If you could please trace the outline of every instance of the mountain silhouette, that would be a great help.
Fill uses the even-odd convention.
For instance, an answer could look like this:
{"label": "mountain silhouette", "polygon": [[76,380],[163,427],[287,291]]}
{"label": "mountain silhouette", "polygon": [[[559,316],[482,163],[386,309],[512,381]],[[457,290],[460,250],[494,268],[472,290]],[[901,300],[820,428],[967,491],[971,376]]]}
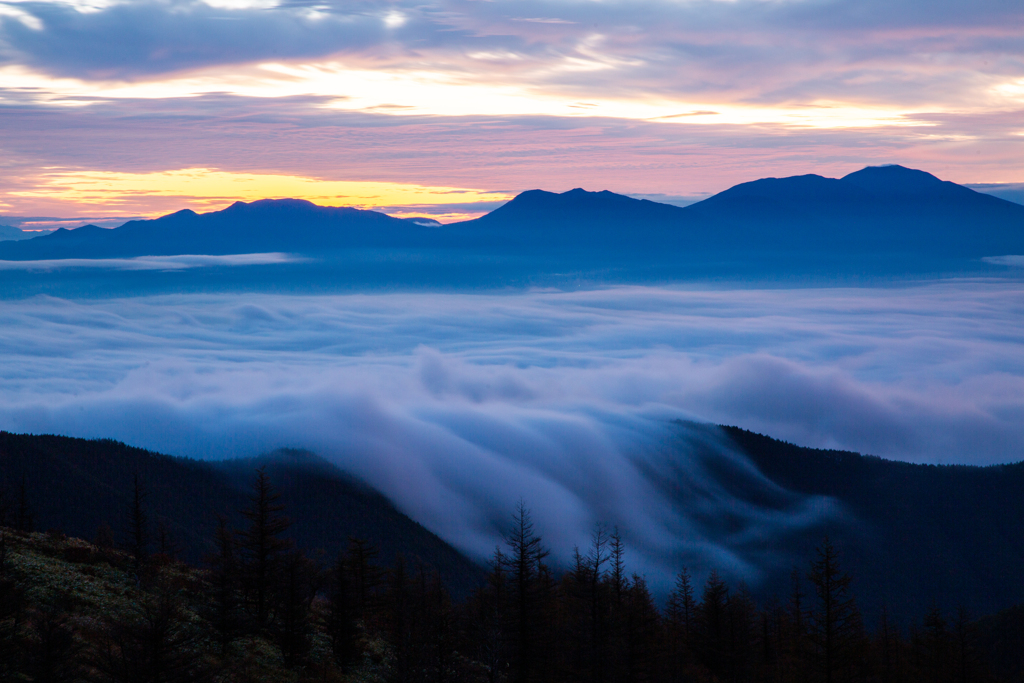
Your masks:
{"label": "mountain silhouette", "polygon": [[32,233],[27,233],[15,227],[4,225],[0,225],[0,241],[17,240],[29,239],[33,237]]}
{"label": "mountain silhouette", "polygon": [[376,212],[345,207],[322,207],[304,200],[282,199],[257,201],[250,203],[236,202],[224,210],[202,214],[187,209],[152,220],[134,220],[114,229],[103,229],[91,224],[72,230],[63,229],[25,242],[0,245],[0,257],[8,259],[111,258],[154,255],[262,253],[279,251],[302,253],[320,252],[343,248],[413,248],[429,246],[431,228]]}
{"label": "mountain silhouette", "polygon": [[[919,619],[932,604],[948,612],[963,606],[976,615],[991,613],[1024,602],[1024,540],[1019,521],[1024,515],[1024,462],[984,467],[912,464],[842,451],[804,448],[734,427],[680,422],[678,440],[667,440],[660,460],[645,461],[644,471],[649,480],[692,514],[694,528],[717,529],[721,537],[748,537],[749,549],[760,549],[765,582],[751,587],[761,596],[789,594],[791,568],[808,566],[826,533],[843,553],[842,565],[854,578],[854,591],[867,615],[877,615],[883,604],[897,620]],[[237,526],[256,468],[264,467],[295,524],[290,532],[301,547],[332,559],[353,535],[378,545],[382,561],[390,563],[398,553],[440,570],[452,589],[463,595],[481,580],[482,569],[401,512],[379,492],[311,452],[285,449],[255,458],[220,461],[199,461],[162,455],[113,441],[0,433],[0,503],[12,505],[22,484],[38,529],[54,528],[90,540],[103,523],[123,533],[134,473],[144,485],[149,515],[154,524],[163,523],[188,558],[197,562],[208,552],[219,514],[227,514]],[[698,458],[743,505],[770,517],[789,504],[792,492],[835,500],[842,514],[769,537],[752,536],[741,518],[715,512],[712,520],[693,500],[691,459]],[[743,466],[714,444],[728,444],[757,470]],[[562,522],[557,519],[536,520],[549,528]],[[708,555],[705,571],[722,558]],[[780,488],[765,486],[757,471]]]}
{"label": "mountain silhouette", "polygon": [[740,248],[795,252],[827,253],[839,250],[849,253],[927,255],[958,258],[969,258],[1020,253],[1024,246],[1024,207],[941,179],[928,173],[899,166],[868,167],[837,180],[811,175],[778,179],[770,178],[742,184],[684,209],[718,226],[719,239]]}
{"label": "mountain silhouette", "polygon": [[238,202],[221,211],[199,214],[188,209],[153,220],[135,220],[113,230],[85,226],[23,241],[0,243],[0,260],[127,257],[153,255],[283,252],[318,255],[365,250],[408,253],[445,252],[472,254],[491,259],[518,259],[523,268],[611,266],[634,263],[667,264],[713,262],[786,266],[829,259],[843,267],[857,267],[868,260],[888,259],[894,264],[977,261],[983,257],[1024,254],[1024,207],[902,166],[869,167],[835,180],[816,175],[763,179],[741,184],[685,208],[615,194],[577,189],[559,194],[537,190],[527,191],[481,218],[442,226],[423,218],[399,219],[375,211],[318,206],[303,200],[285,199]]}
{"label": "mountain silhouette", "polygon": [[239,511],[246,507],[256,469],[263,466],[294,524],[289,533],[300,547],[314,554],[322,550],[328,563],[355,537],[379,547],[382,562],[390,563],[398,554],[441,571],[455,594],[465,594],[481,580],[484,571],[448,544],[396,509],[381,493],[323,459],[305,451],[283,449],[260,457],[210,462],[162,455],[107,439],[91,440],[54,436],[0,433],[0,506],[10,504],[13,492],[23,485],[37,529],[53,528],[86,539],[94,539],[98,528],[106,524],[118,538],[123,532],[135,474],[145,490],[146,513],[154,527],[163,525],[188,561],[199,562],[210,552],[219,514],[226,516],[235,527],[245,525]]}

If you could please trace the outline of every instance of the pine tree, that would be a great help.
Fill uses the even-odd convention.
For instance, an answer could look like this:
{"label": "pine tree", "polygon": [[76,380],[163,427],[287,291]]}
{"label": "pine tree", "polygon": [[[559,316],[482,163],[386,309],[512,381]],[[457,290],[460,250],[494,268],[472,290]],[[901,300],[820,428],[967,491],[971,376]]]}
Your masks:
{"label": "pine tree", "polygon": [[683,568],[677,576],[674,588],[669,597],[666,612],[666,622],[671,680],[676,681],[684,680],[690,667],[697,607],[690,575],[687,568]]}
{"label": "pine tree", "polygon": [[506,560],[500,548],[496,546],[485,584],[472,595],[466,606],[466,634],[471,658],[481,663],[486,669],[488,683],[496,683],[508,667],[509,662],[506,631],[507,591]]}
{"label": "pine tree", "polygon": [[528,683],[534,680],[534,671],[541,667],[538,660],[539,644],[538,633],[546,582],[543,576],[543,561],[549,553],[543,546],[540,537],[535,535],[533,522],[524,501],[520,500],[512,517],[512,524],[504,538],[510,552],[504,556],[509,579],[511,627],[508,632],[513,642],[513,678],[518,683]]}
{"label": "pine tree", "polygon": [[220,515],[215,540],[216,552],[207,558],[209,572],[207,576],[208,586],[206,605],[206,615],[214,630],[216,640],[219,644],[222,657],[226,655],[230,645],[239,634],[241,623],[240,616],[241,602],[238,560],[236,554],[236,540],[224,517]]}
{"label": "pine tree", "polygon": [[921,631],[915,634],[914,643],[915,658],[922,683],[949,683],[953,680],[954,666],[954,641],[946,620],[937,606],[933,605],[924,616]]}
{"label": "pine tree", "polygon": [[355,591],[350,575],[349,557],[344,553],[340,553],[331,573],[331,579],[325,623],[325,630],[330,641],[335,662],[343,670],[347,670],[358,660],[360,653],[359,639],[360,635]]}
{"label": "pine tree", "polygon": [[283,563],[280,594],[278,598],[280,616],[277,629],[278,641],[287,666],[293,668],[299,666],[304,660],[310,649],[310,633],[311,629],[310,614],[311,604],[319,588],[319,573],[314,563],[300,551],[295,551],[288,554]]}
{"label": "pine tree", "polygon": [[823,683],[835,683],[850,678],[855,663],[859,660],[863,635],[861,618],[850,590],[851,577],[840,570],[838,553],[827,536],[817,552],[818,558],[813,563],[808,577],[814,588],[817,599],[816,609],[811,611],[808,638],[812,648],[811,652],[816,671]]}
{"label": "pine tree", "polygon": [[603,581],[605,577],[604,565],[610,558],[608,551],[609,540],[605,526],[599,523],[593,532],[591,549],[586,560],[586,587],[589,606],[589,646],[591,679],[595,683],[602,683],[605,675],[607,653],[606,624],[607,620]]}
{"label": "pine tree", "polygon": [[363,539],[350,538],[347,554],[347,561],[345,565],[349,573],[356,618],[363,621],[366,626],[373,622],[378,605],[377,596],[384,574],[383,570],[376,563],[379,553],[378,548]]}
{"label": "pine tree", "polygon": [[727,609],[729,598],[729,591],[725,582],[714,569],[706,581],[698,611],[698,622],[699,626],[698,637],[700,658],[705,667],[715,676],[721,678],[727,664],[726,658],[727,638]]}
{"label": "pine tree", "polygon": [[645,683],[656,679],[658,668],[657,654],[659,645],[660,617],[644,578],[634,573],[626,591],[624,623],[625,646],[623,674],[622,680],[626,683]]}
{"label": "pine tree", "polygon": [[264,468],[259,468],[257,472],[249,499],[250,505],[240,513],[249,521],[249,526],[239,534],[240,564],[243,588],[250,617],[253,625],[257,630],[267,628],[271,619],[275,591],[280,585],[283,560],[292,543],[280,537],[291,525],[291,521],[280,514],[285,508],[278,502],[280,497],[274,490]]}
{"label": "pine tree", "polygon": [[611,558],[611,563],[610,578],[616,603],[620,604],[622,600],[622,595],[626,586],[625,565],[625,547],[621,536],[618,527],[615,527],[610,538]]}
{"label": "pine tree", "polygon": [[956,675],[955,679],[957,683],[968,683],[976,678],[977,656],[973,647],[973,625],[965,607],[960,606],[957,611],[952,633],[955,643]]}

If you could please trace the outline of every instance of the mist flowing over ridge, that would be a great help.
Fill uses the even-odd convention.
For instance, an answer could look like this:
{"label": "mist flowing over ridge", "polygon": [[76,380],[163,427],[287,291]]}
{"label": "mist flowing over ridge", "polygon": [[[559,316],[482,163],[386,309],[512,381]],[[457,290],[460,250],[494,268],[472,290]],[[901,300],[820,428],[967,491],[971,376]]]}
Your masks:
{"label": "mist flowing over ridge", "polygon": [[[628,287],[589,291],[473,294],[391,294],[328,296],[205,294],[75,301],[44,297],[4,302],[0,429],[110,438],[172,454],[211,458],[254,455],[281,446],[309,448],[374,485],[432,531],[475,557],[489,556],[509,508],[523,495],[540,518],[559,519],[558,529],[545,532],[555,548],[584,543],[595,521],[629,527],[638,566],[661,574],[685,552],[712,556],[737,577],[757,580],[762,550],[751,537],[785,538],[788,531],[842,519],[843,511],[817,498],[780,492],[776,509],[757,506],[723,485],[699,454],[712,452],[720,463],[734,457],[728,445],[699,435],[680,447],[674,421],[696,419],[740,425],[802,444],[846,449],[924,462],[990,463],[1020,460],[1022,392],[1020,284],[1011,282],[950,282],[893,290],[695,290]],[[702,511],[675,509],[651,482],[668,451],[692,453],[684,462]],[[741,516],[754,536],[725,536],[699,519],[720,509]],[[735,460],[755,491],[774,489]]]}

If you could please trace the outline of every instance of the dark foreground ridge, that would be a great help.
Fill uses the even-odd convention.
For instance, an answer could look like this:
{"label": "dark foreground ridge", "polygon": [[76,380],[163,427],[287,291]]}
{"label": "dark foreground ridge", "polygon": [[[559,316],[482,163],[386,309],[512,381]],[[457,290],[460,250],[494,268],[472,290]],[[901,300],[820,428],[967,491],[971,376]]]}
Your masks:
{"label": "dark foreground ridge", "polygon": [[[440,571],[396,556],[388,563],[367,542],[351,541],[344,552],[322,560],[294,548],[300,528],[332,501],[289,510],[270,473],[273,467],[284,491],[324,476],[345,480],[314,456],[294,451],[203,472],[250,474],[238,517],[214,525],[203,564],[182,562],[159,512],[169,490],[192,492],[175,502],[195,506],[204,491],[159,478],[182,475],[174,460],[110,442],[1,434],[0,467],[7,476],[20,461],[22,479],[0,504],[0,676],[3,680],[140,683],[158,682],[351,681],[464,683],[575,683],[579,681],[674,683],[810,683],[814,682],[1011,683],[1024,674],[1024,612],[1017,606],[980,619],[968,610],[928,605],[919,618],[901,621],[888,608],[868,619],[860,606],[861,591],[870,591],[874,577],[852,575],[840,544],[825,537],[794,570],[787,589],[760,597],[712,572],[702,581],[682,567],[667,601],[655,600],[644,577],[630,571],[626,546],[618,533],[599,526],[569,568],[554,569],[525,503],[514,510],[489,570],[474,590],[453,601]],[[47,496],[29,497],[31,463],[43,457],[40,468],[68,463],[49,484],[66,495],[65,475],[87,478],[90,466],[113,482],[111,466],[137,465],[121,498],[120,543],[102,525],[93,544],[58,531],[33,532],[35,509]],[[806,489],[815,491],[836,474],[855,475],[832,492],[856,491],[873,479],[857,471],[885,469],[882,461],[844,453],[807,451],[735,429],[726,429],[735,442]],[[343,486],[331,492],[358,509],[359,504]],[[927,571],[946,572],[939,559]],[[97,494],[96,483],[80,488]]]}
{"label": "dark foreground ridge", "polygon": [[[320,207],[302,200],[263,200],[205,214],[185,210],[154,220],[133,221],[110,231],[92,225],[17,242],[0,242],[0,260],[33,260],[76,258],[121,258],[148,255],[215,254],[286,252],[325,258],[344,254],[376,265],[444,260],[441,270],[482,260],[502,271],[505,278],[570,269],[645,269],[669,278],[687,273],[780,273],[810,268],[841,272],[929,272],[982,267],[982,258],[1024,254],[1024,207],[917,171],[899,166],[869,167],[839,179],[808,175],[743,183],[689,207],[678,207],[614,194],[577,189],[560,194],[531,189],[480,219],[441,226],[350,208]],[[375,271],[357,275],[372,280]],[[402,271],[388,276],[402,279]]]}
{"label": "dark foreground ridge", "polygon": [[423,563],[442,572],[454,594],[466,594],[482,578],[483,570],[428,530],[398,511],[383,495],[322,459],[306,452],[282,450],[260,458],[207,462],[162,455],[109,440],[89,440],[55,436],[16,435],[0,431],[0,480],[8,505],[23,486],[35,529],[58,529],[77,538],[94,539],[99,531],[120,540],[136,474],[145,492],[146,505],[155,530],[162,528],[189,562],[199,562],[212,550],[219,515],[235,526],[241,524],[239,511],[245,508],[253,474],[262,466],[273,481],[295,523],[290,531],[298,546],[313,556],[335,557],[354,537],[378,547],[382,561],[390,564],[399,553],[412,563]]}
{"label": "dark foreground ridge", "polygon": [[893,615],[920,616],[929,605],[950,611],[963,607],[975,614],[991,613],[1024,602],[1024,537],[1019,520],[1024,519],[1024,462],[992,466],[922,465],[882,459],[850,452],[804,448],[734,427],[723,427],[730,440],[771,480],[790,491],[835,498],[849,515],[799,539],[797,554],[807,557],[824,532],[844,549],[844,564],[854,577],[863,606],[874,615],[884,606]]}

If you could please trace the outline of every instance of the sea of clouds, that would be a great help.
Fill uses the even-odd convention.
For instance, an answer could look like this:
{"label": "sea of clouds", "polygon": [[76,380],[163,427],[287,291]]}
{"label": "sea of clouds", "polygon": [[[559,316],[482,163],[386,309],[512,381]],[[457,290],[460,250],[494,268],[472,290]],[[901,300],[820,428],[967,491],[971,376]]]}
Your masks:
{"label": "sea of clouds", "polygon": [[[309,447],[384,491],[408,514],[478,559],[491,553],[510,511],[521,497],[533,511],[539,529],[563,561],[575,543],[584,545],[596,521],[619,526],[628,539],[633,566],[664,582],[689,557],[755,584],[771,555],[771,540],[845,515],[833,501],[797,495],[772,485],[713,431],[680,426],[678,419],[734,424],[803,445],[842,448],[918,462],[983,464],[1021,460],[1024,437],[1024,283],[990,280],[854,289],[707,289],[624,287],[593,290],[462,294],[414,293],[326,295],[190,294],[102,300],[66,300],[42,296],[0,304],[0,429],[116,439],[168,453],[206,458],[252,455],[280,447]],[[744,488],[768,492],[751,499],[736,491]]]}

